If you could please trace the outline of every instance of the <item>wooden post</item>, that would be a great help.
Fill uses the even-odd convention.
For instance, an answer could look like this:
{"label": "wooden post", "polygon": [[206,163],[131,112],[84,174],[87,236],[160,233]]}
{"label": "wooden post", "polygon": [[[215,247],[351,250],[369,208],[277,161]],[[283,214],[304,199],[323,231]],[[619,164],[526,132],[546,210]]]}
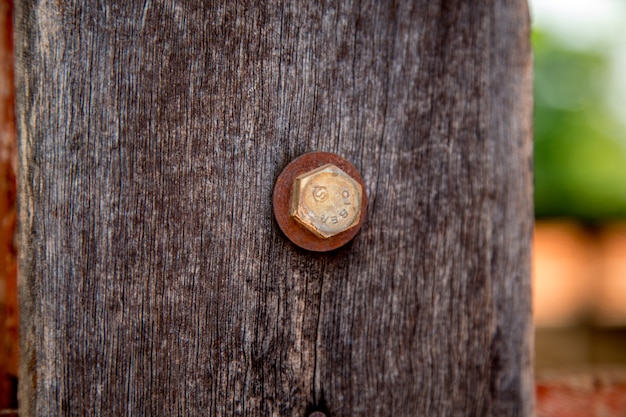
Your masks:
{"label": "wooden post", "polygon": [[[531,64],[526,1],[286,1],[210,3],[186,1],[30,1],[16,5],[16,72],[19,149],[20,290],[22,345],[20,415],[119,415],[303,416],[317,408],[333,416],[530,416],[532,409],[531,333],[529,253],[532,219],[531,178]],[[363,174],[369,198],[368,219],[357,238],[347,246],[326,255],[299,250],[281,234],[272,216],[271,195],[276,177],[291,159],[311,150],[335,152],[351,161]]]}

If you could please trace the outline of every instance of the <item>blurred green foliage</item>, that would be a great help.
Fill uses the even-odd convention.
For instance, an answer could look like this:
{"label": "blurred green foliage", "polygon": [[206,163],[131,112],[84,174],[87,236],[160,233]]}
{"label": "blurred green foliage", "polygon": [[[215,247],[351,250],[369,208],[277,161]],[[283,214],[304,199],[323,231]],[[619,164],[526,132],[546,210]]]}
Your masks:
{"label": "blurred green foliage", "polygon": [[626,217],[626,134],[624,127],[607,108],[606,93],[610,90],[609,64],[608,57],[603,50],[577,50],[569,49],[548,34],[535,30],[533,34],[534,57],[535,143],[535,217],[571,217],[593,222]]}

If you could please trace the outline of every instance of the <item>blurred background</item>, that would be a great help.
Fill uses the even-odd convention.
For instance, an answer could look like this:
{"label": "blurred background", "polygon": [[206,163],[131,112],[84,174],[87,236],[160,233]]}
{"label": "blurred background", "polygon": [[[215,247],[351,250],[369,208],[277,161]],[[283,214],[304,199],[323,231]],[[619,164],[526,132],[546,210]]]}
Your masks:
{"label": "blurred background", "polygon": [[16,397],[18,352],[18,326],[16,277],[17,273],[16,250],[14,243],[14,234],[16,218],[15,206],[16,194],[15,174],[16,168],[14,109],[12,22],[12,0],[0,0],[0,415],[12,416],[5,411],[15,409],[17,405]]}
{"label": "blurred background", "polygon": [[534,241],[533,289],[535,332],[535,361],[537,385],[537,412],[539,416],[626,416],[626,2],[622,0],[530,0],[533,23],[535,113],[534,117],[535,205],[536,223]]}
{"label": "blurred background", "polygon": [[[531,0],[535,70],[535,199],[536,219],[533,276],[535,335],[535,356],[538,416],[626,416],[626,0]],[[17,378],[17,348],[16,269],[13,233],[15,222],[15,146],[14,141],[11,0],[0,0],[0,410],[14,409]]]}

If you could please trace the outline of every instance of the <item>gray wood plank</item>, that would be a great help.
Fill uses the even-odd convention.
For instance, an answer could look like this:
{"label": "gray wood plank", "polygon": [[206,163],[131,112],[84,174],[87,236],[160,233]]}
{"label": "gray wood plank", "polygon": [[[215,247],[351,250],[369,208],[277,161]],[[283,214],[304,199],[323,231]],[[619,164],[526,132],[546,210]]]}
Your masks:
{"label": "gray wood plank", "polygon": [[[20,288],[22,339],[20,415],[131,415],[300,416],[318,406],[333,416],[530,416],[532,408],[530,285],[530,245],[532,221],[531,70],[528,9],[524,1],[343,1],[309,2],[77,1],[37,0],[16,4],[17,120],[19,135]],[[291,159],[311,150],[335,152],[351,161],[364,175],[369,199],[367,224],[351,244],[330,254],[308,253],[293,246],[280,232],[272,216],[271,195],[275,178]]]}

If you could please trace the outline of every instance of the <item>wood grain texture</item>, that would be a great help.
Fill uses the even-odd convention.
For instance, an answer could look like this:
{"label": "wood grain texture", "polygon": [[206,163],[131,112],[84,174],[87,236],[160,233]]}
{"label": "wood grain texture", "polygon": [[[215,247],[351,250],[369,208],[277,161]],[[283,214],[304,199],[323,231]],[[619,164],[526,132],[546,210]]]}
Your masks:
{"label": "wood grain texture", "polygon": [[[19,149],[20,281],[23,362],[21,366],[20,415],[130,415],[301,416],[316,406],[336,416],[529,416],[532,408],[530,289],[531,187],[531,68],[528,13],[524,1],[288,1],[207,3],[188,1],[33,1],[17,5],[16,38]],[[311,150],[336,152],[352,162],[363,174],[370,200],[367,223],[353,242],[330,254],[308,253],[293,246],[280,232],[272,216],[271,195],[276,177],[291,159]]]}

